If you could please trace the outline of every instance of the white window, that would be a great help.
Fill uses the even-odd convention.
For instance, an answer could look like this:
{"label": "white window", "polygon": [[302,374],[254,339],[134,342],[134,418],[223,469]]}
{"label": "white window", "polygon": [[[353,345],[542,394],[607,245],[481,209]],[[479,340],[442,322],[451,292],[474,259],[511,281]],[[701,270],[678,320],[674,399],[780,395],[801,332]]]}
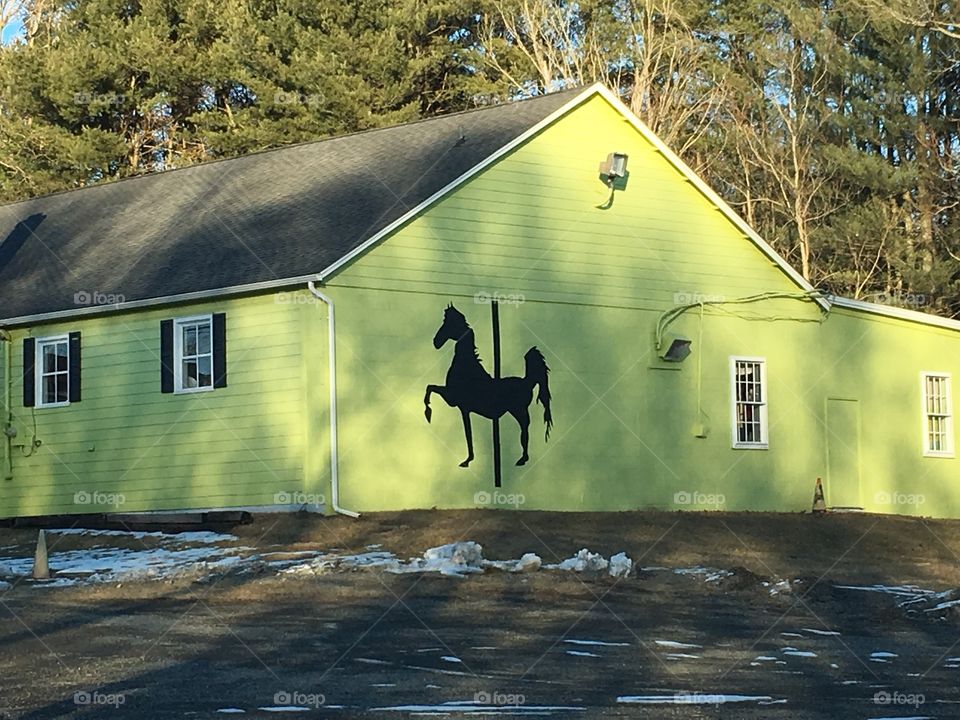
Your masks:
{"label": "white window", "polygon": [[923,405],[924,435],[924,456],[954,457],[954,451],[951,386],[949,373],[942,373],[925,372],[921,374]]}
{"label": "white window", "polygon": [[211,315],[177,319],[174,323],[174,379],[176,392],[195,392],[213,389],[213,323]]}
{"label": "white window", "polygon": [[733,415],[732,420],[732,444],[734,448],[747,449],[768,449],[767,394],[765,359],[753,357],[731,357],[731,388]]}
{"label": "white window", "polygon": [[58,337],[38,338],[36,342],[36,371],[35,375],[37,406],[42,407],[52,407],[65,405],[69,404],[69,378],[70,374],[69,351],[69,338],[66,334]]}

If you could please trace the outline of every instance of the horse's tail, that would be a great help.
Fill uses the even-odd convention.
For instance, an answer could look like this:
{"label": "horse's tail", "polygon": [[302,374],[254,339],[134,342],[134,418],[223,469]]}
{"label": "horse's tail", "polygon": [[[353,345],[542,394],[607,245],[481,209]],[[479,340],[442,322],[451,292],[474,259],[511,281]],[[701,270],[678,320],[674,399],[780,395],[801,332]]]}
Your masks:
{"label": "horse's tail", "polygon": [[551,398],[548,380],[549,368],[542,353],[535,346],[530,348],[525,355],[525,380],[539,387],[537,399],[544,408],[545,440],[548,440],[553,423],[550,402]]}

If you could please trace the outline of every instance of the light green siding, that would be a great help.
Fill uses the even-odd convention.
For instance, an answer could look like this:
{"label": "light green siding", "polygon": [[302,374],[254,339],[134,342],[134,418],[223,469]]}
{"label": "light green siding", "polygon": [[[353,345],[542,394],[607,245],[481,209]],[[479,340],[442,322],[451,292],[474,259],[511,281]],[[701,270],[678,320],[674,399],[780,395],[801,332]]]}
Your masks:
{"label": "light green siding", "polygon": [[[322,492],[320,476],[328,471],[315,459],[310,483],[305,483],[306,401],[305,341],[313,331],[325,339],[326,314],[314,305],[277,304],[275,295],[113,315],[13,330],[12,406],[17,434],[13,455],[14,479],[0,484],[0,509],[3,516],[59,513],[151,510],[273,504],[277,492]],[[214,312],[226,313],[228,387],[197,394],[161,394],[160,389],[160,320]],[[82,332],[82,400],[67,407],[25,408],[22,401],[22,342],[27,335],[40,337],[73,331]],[[116,507],[94,501],[108,495],[122,495],[123,503]],[[311,410],[326,416],[325,404]],[[30,452],[34,436],[40,444]]]}
{"label": "light green siding", "polygon": [[[959,373],[960,332],[835,306],[828,316],[675,166],[599,95],[593,97],[454,190],[328,279],[323,289],[335,300],[340,505],[358,511],[489,506],[560,510],[705,509],[798,511],[811,508],[816,477],[823,478],[829,505],[857,505],[871,511],[959,517],[958,459],[923,457],[920,371]],[[131,312],[13,331],[13,405],[19,445],[35,436],[42,442],[31,457],[14,448],[14,478],[0,484],[0,516],[111,510],[74,502],[76,492],[121,493],[126,511],[274,504],[279,492],[330,496],[329,308],[304,290],[178,307]],[[475,459],[468,469],[457,466],[467,455],[459,411],[434,395],[432,423],[423,417],[426,384],[442,385],[453,356],[452,342],[437,350],[431,341],[452,302],[474,328],[478,353],[488,371],[494,370],[490,297],[498,297],[503,376],[524,374],[523,354],[535,344],[549,363],[555,425],[547,443],[539,405],[531,404],[530,462],[521,468],[518,425],[507,415],[500,420],[503,486],[493,498],[492,423],[474,414]],[[207,312],[227,313],[229,387],[198,395],[162,395],[159,390],[159,324],[162,319]],[[83,401],[68,408],[29,410],[22,407],[20,347],[26,333],[41,336],[77,330],[83,332]],[[768,449],[734,449],[731,356],[763,357],[767,373]],[[658,360],[653,339],[658,322],[672,307],[707,301],[677,316],[667,330],[692,340],[692,354],[680,364]],[[629,185],[612,198],[598,178],[597,164],[613,151],[629,154]],[[776,297],[755,302],[738,301],[769,292]]]}
{"label": "light green siding", "polygon": [[[493,489],[491,422],[473,415],[476,459],[467,470],[457,466],[467,453],[458,411],[434,397],[432,424],[423,419],[424,385],[442,384],[453,353],[451,344],[435,351],[431,343],[446,304],[453,301],[475,328],[479,355],[492,371],[491,315],[484,298],[500,294],[503,375],[523,374],[522,353],[537,344],[550,364],[556,428],[545,444],[540,409],[532,405],[531,463],[519,469],[512,464],[520,453],[517,424],[508,416],[501,419],[504,501],[523,499],[524,509],[619,510],[631,508],[793,510],[810,509],[816,477],[824,477],[828,492],[826,398],[860,399],[863,419],[861,504],[871,510],[942,515],[960,513],[952,481],[957,461],[921,457],[918,372],[935,357],[960,350],[956,332],[836,310],[829,320],[811,300],[791,299],[711,305],[682,314],[668,329],[693,340],[693,355],[669,370],[655,358],[652,337],[662,311],[696,299],[731,301],[760,293],[800,293],[800,289],[643,137],[599,96],[582,106],[461,187],[330,280],[327,290],[338,303],[341,477],[343,505],[359,510],[429,507],[472,507]],[[731,355],[763,356],[768,374],[769,450],[732,449]],[[606,210],[607,191],[597,178],[597,163],[613,150],[629,154],[629,182]],[[873,495],[916,492],[931,490],[923,507],[877,506]]]}
{"label": "light green siding", "polygon": [[[956,458],[924,457],[924,423],[921,371],[950,373],[955,384],[960,377],[960,332],[842,308],[834,308],[823,334],[823,351],[830,364],[820,385],[821,396],[825,398],[857,398],[860,406],[860,470],[861,506],[870,511],[960,518],[960,467]],[[956,410],[957,396],[955,386],[953,401]],[[832,440],[824,433],[824,444]],[[831,502],[828,483],[827,500]]]}

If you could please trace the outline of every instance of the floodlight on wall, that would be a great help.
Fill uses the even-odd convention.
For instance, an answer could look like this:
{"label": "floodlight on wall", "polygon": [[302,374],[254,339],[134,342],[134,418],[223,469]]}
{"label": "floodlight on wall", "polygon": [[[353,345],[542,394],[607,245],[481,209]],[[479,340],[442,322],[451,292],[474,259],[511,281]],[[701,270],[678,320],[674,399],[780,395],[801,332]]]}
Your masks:
{"label": "floodlight on wall", "polygon": [[616,182],[621,179],[625,180],[627,176],[627,165],[628,155],[621,153],[610,153],[604,161],[600,163],[599,169],[601,178],[608,186],[613,187]]}
{"label": "floodlight on wall", "polygon": [[660,347],[658,349],[658,354],[661,359],[667,362],[681,362],[691,354],[691,340],[681,336],[668,334],[663,337]]}

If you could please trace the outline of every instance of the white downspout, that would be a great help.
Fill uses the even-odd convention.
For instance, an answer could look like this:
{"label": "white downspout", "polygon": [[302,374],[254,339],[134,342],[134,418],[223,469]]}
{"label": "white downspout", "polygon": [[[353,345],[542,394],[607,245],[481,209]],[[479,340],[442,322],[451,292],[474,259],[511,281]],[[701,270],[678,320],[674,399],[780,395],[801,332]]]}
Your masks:
{"label": "white downspout", "polygon": [[13,340],[9,332],[0,327],[0,342],[3,346],[3,384],[4,410],[0,425],[0,431],[3,435],[4,445],[3,480],[8,481],[13,479],[12,441],[14,433],[11,390],[12,384],[12,373],[11,350]]}
{"label": "white downspout", "polygon": [[307,282],[309,291],[316,297],[326,304],[329,309],[328,330],[328,338],[329,350],[328,354],[329,384],[330,397],[329,402],[331,453],[331,503],[335,512],[355,518],[359,517],[359,513],[339,507],[338,449],[337,430],[338,426],[337,413],[337,399],[335,337],[336,339],[334,302],[331,298],[316,288],[315,281],[311,280]]}

